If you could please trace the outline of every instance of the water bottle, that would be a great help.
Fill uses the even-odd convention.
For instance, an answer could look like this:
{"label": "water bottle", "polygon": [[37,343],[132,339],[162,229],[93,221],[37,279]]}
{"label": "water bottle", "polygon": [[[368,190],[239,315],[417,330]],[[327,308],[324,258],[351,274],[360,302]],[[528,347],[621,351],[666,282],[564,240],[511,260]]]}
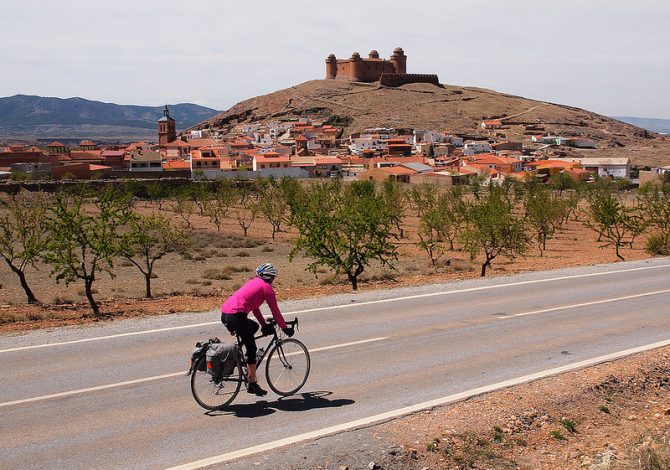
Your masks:
{"label": "water bottle", "polygon": [[265,352],[265,349],[263,348],[258,348],[257,353],[257,357],[256,355],[257,363],[261,359]]}

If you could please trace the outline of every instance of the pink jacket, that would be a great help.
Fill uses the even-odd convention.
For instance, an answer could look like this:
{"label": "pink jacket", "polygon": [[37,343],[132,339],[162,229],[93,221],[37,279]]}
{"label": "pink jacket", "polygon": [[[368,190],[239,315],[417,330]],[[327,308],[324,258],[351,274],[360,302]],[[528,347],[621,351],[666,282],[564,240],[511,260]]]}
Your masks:
{"label": "pink jacket", "polygon": [[265,281],[259,277],[255,277],[247,282],[225,301],[221,308],[222,314],[231,314],[243,312],[248,314],[251,310],[262,326],[266,323],[259,307],[266,301],[278,326],[283,330],[287,326],[277,304],[276,295],[270,283]]}

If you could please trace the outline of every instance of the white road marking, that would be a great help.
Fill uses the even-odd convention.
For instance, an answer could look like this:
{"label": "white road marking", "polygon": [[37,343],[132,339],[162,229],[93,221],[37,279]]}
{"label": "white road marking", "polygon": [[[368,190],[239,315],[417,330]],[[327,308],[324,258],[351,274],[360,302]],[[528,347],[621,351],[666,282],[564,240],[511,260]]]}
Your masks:
{"label": "white road marking", "polygon": [[525,316],[562,310],[576,308],[593,305],[608,303],[654,295],[670,293],[670,289],[665,290],[656,291],[614,298],[604,299],[576,304],[556,307],[508,315],[498,315],[497,318],[502,319],[506,319]]}
{"label": "white road marking", "polygon": [[[180,376],[185,376],[185,371],[170,373],[161,375],[126,381],[116,383],[69,391],[23,399],[0,403],[0,408],[9,406],[22,404],[69,396],[131,385],[158,380]],[[379,337],[369,339],[327,346],[310,350],[310,354],[317,352],[341,348],[368,343],[380,341],[388,339],[387,337]]]}
{"label": "white road marking", "polygon": [[[284,313],[285,316],[356,307],[360,306],[401,301],[414,299],[479,291],[491,289],[496,289],[564,280],[608,275],[655,269],[668,268],[670,264],[617,270],[604,272],[583,274],[525,281],[487,286],[477,287],[423,294],[369,301],[300,310]],[[133,332],[114,335],[96,337],[60,342],[18,347],[0,350],[0,353],[20,351],[57,346],[96,341],[125,337],[179,330],[220,324],[219,320],[209,322]]]}
{"label": "white road marking", "polygon": [[43,348],[55,346],[66,345],[90,342],[124,337],[135,336],[154,333],[177,330],[195,328],[205,326],[210,326],[221,322],[205,322],[207,323],[202,323],[157,329],[139,331],[106,336],[101,336],[68,341],[27,346],[18,347],[0,350],[1,353],[20,351]]}
{"label": "white road marking", "polygon": [[364,418],[277,440],[267,443],[219,455],[169,468],[168,470],[190,470],[223,463],[286,446],[322,437],[400,417],[406,415],[459,401],[479,395],[563,373],[618,359],[630,355],[661,347],[670,345],[670,339],[659,342],[609,354],[567,365],[530,374],[489,385],[480,387],[417,404]]}
{"label": "white road marking", "polygon": [[110,384],[63,392],[23,399],[0,403],[0,408],[9,406],[22,404],[75,395],[96,391],[119,387],[157,380],[174,377],[181,375],[185,376],[185,371],[144,378]]}

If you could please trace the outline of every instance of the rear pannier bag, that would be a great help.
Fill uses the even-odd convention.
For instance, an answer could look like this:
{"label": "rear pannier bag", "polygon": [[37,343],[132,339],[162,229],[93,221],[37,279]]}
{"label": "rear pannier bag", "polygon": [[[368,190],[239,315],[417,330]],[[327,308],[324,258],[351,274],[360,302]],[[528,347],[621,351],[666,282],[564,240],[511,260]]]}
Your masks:
{"label": "rear pannier bag", "polygon": [[223,377],[230,375],[234,371],[236,363],[236,355],[237,349],[235,345],[230,343],[220,342],[222,343],[217,343],[209,344],[206,354],[207,373],[211,374],[215,381],[219,381]]}
{"label": "rear pannier bag", "polygon": [[198,362],[200,358],[205,359],[207,349],[211,343],[218,343],[221,341],[217,338],[212,338],[206,341],[197,342],[194,349],[192,351],[190,361],[190,365],[189,369],[186,374],[187,376],[192,374],[195,369],[196,365],[198,365],[198,370],[202,371],[206,371],[206,362],[205,360]]}

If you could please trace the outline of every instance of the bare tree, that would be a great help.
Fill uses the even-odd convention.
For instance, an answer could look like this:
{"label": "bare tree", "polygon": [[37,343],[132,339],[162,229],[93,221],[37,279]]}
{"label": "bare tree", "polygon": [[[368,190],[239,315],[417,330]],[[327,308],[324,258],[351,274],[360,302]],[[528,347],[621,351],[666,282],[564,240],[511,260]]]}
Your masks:
{"label": "bare tree", "polygon": [[146,297],[152,298],[151,281],[153,275],[155,262],[161,259],[169,253],[178,253],[183,256],[187,253],[190,247],[190,242],[184,230],[172,226],[169,220],[164,215],[158,214],[146,216],[134,214],[128,223],[128,229],[121,244],[121,256],[125,258],[138,268],[145,278]]}
{"label": "bare tree", "polygon": [[35,266],[35,262],[39,259],[44,249],[46,238],[47,228],[44,222],[50,199],[43,193],[30,193],[26,191],[22,191],[15,195],[10,195],[0,201],[1,206],[7,211],[0,218],[0,255],[9,267],[18,277],[21,285],[26,295],[28,303],[37,303],[37,300],[26,279],[25,271],[28,266]]}

